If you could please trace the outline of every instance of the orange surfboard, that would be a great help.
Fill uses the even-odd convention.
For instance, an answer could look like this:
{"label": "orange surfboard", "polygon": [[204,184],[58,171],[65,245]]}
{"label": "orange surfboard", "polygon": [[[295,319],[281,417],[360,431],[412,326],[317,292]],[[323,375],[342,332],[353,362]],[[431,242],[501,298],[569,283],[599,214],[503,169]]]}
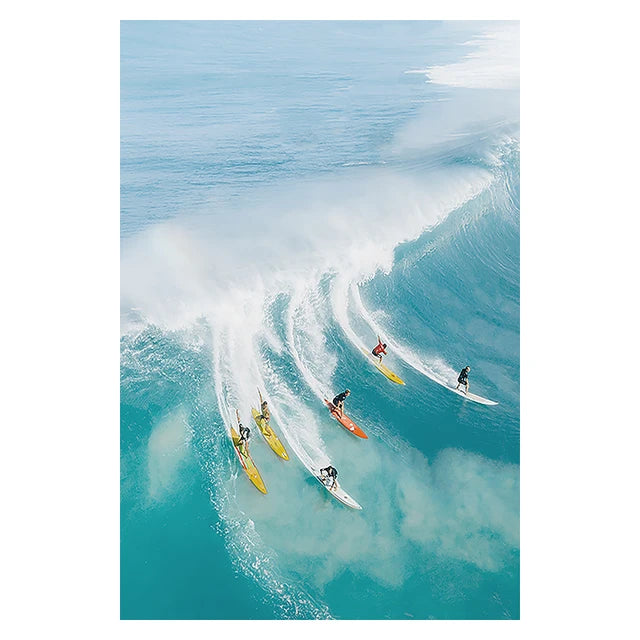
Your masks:
{"label": "orange surfboard", "polygon": [[345,414],[336,409],[336,407],[329,401],[325,397],[324,401],[331,412],[332,416],[346,429],[355,435],[361,438],[368,439],[368,436]]}

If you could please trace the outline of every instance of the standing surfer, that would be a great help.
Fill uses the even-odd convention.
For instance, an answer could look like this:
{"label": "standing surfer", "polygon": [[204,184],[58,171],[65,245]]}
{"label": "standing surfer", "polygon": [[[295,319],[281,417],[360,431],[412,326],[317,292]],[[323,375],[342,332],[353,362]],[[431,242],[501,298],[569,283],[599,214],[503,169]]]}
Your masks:
{"label": "standing surfer", "polygon": [[377,336],[378,340],[377,346],[373,348],[371,353],[375,356],[379,358],[380,365],[382,362],[382,358],[383,354],[387,355],[386,349],[387,345],[386,343],[382,343],[380,336]]}
{"label": "standing surfer", "polygon": [[270,415],[270,411],[268,407],[268,402],[262,398],[261,392],[259,390],[260,405],[261,413],[260,418],[264,418],[263,429],[263,433],[269,438],[272,434],[272,433],[269,427]]}
{"label": "standing surfer", "polygon": [[462,369],[458,377],[456,389],[457,391],[462,383],[465,387],[464,393],[468,395],[469,387],[468,374],[470,370],[470,366],[466,366],[466,367]]}

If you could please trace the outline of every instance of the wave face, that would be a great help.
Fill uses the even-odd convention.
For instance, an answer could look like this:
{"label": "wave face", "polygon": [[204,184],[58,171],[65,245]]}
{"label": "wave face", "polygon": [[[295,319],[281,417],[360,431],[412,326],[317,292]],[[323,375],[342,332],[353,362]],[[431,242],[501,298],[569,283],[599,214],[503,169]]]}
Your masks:
{"label": "wave face", "polygon": [[[512,24],[382,23],[122,23],[121,262],[121,614],[123,618],[380,619],[519,618],[519,144],[518,91],[512,87],[513,50],[502,67],[495,61],[507,47],[519,45]],[[259,387],[271,404],[273,425],[292,456],[288,463],[277,458],[253,428],[252,455],[269,490],[266,496],[257,492],[240,469],[227,434],[237,407],[248,425]],[[333,501],[308,471],[330,463],[338,469],[341,484],[364,508],[357,513]],[[349,387],[348,413],[369,435],[367,442],[354,438],[330,418],[321,400]],[[391,384],[367,362],[360,350],[374,346],[379,333],[391,347],[385,363],[408,383],[403,387]],[[493,408],[466,402],[445,388],[468,363],[473,392],[500,402]],[[490,83],[466,82],[470,65]],[[495,81],[503,68],[509,80]]]}

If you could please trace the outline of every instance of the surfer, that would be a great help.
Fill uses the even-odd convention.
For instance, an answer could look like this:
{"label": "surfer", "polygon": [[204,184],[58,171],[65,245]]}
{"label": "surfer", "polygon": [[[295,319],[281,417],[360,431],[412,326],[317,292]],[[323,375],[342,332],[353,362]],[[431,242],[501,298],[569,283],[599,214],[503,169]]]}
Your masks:
{"label": "surfer", "polygon": [[378,340],[377,346],[373,348],[371,353],[375,356],[379,358],[380,365],[382,362],[382,354],[387,355],[386,349],[387,345],[386,343],[382,343],[380,336],[377,336]]}
{"label": "surfer", "polygon": [[343,411],[343,407],[345,399],[350,395],[350,390],[346,389],[345,391],[339,394],[334,397],[332,403],[336,409],[340,411],[342,416]]}
{"label": "surfer", "polygon": [[261,417],[265,419],[264,420],[268,422],[270,419],[270,412],[268,407],[268,403],[265,399],[261,404]]}
{"label": "surfer", "polygon": [[236,412],[239,429],[239,439],[237,445],[239,451],[246,457],[248,454],[247,448],[250,436],[250,429],[243,426],[240,420],[239,413],[237,409]]}
{"label": "surfer", "polygon": [[470,366],[466,366],[466,367],[462,369],[458,377],[456,389],[457,391],[462,383],[465,387],[465,394],[467,394],[469,390],[468,374],[470,370]]}
{"label": "surfer", "polygon": [[331,478],[332,482],[331,486],[327,487],[331,490],[335,489],[337,485],[337,470],[333,466],[329,465],[329,466],[320,470],[320,474],[322,479],[325,484],[324,480]]}
{"label": "surfer", "polygon": [[262,429],[263,433],[269,437],[273,434],[272,433],[269,427],[270,413],[268,406],[268,402],[262,398],[261,392],[259,391],[261,414],[259,417],[263,419],[264,421]]}

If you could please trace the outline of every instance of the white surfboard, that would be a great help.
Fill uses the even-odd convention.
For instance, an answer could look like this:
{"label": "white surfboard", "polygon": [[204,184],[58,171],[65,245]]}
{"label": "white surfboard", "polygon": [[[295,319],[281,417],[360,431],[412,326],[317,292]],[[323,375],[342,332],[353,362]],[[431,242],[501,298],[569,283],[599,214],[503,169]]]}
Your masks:
{"label": "white surfboard", "polygon": [[319,470],[312,468],[310,469],[314,476],[331,495],[336,499],[347,506],[356,509],[361,510],[362,508],[353,498],[342,489],[337,481],[336,481],[334,489],[330,488],[332,483],[330,479],[321,477]]}
{"label": "white surfboard", "polygon": [[446,387],[450,390],[466,399],[482,404],[491,406],[492,405],[496,405],[499,403],[482,397],[472,393],[465,393],[462,389],[458,389],[450,387]]}

